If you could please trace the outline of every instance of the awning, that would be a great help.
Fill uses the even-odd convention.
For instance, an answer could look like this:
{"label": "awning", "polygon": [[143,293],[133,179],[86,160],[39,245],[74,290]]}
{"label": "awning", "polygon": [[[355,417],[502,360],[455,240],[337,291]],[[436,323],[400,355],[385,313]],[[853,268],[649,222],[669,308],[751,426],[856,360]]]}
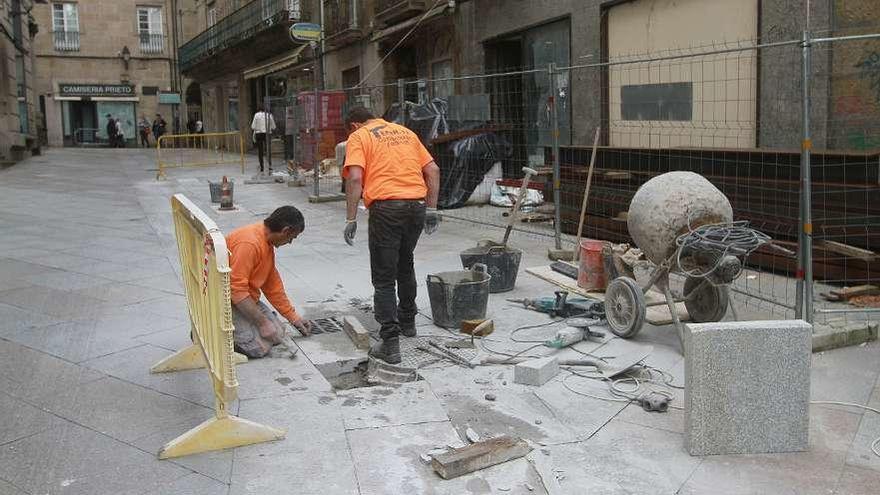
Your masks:
{"label": "awning", "polygon": [[248,69],[243,72],[244,79],[251,79],[260,77],[269,74],[277,72],[292,66],[300,62],[302,51],[309,45],[301,45],[291,52],[269,60],[269,61]]}
{"label": "awning", "polygon": [[412,18],[406,21],[395,24],[393,26],[380,30],[374,32],[371,37],[371,41],[377,41],[410,28],[417,23],[423,23],[444,13],[449,6],[445,4],[435,8],[426,14]]}
{"label": "awning", "polygon": [[139,97],[108,97],[96,96],[92,97],[72,96],[55,96],[52,98],[56,101],[104,101],[127,102],[137,102],[141,101]]}

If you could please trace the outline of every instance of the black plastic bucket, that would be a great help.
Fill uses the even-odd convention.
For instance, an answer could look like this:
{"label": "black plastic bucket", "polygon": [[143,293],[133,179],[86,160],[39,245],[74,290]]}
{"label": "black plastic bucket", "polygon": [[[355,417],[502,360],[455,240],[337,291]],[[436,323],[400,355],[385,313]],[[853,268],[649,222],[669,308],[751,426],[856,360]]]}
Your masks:
{"label": "black plastic bucket", "polygon": [[460,328],[462,320],[479,319],[484,319],[486,314],[491,276],[487,273],[486,266],[481,264],[475,264],[472,270],[444,272],[427,275],[427,285],[434,324],[446,328]]}
{"label": "black plastic bucket", "polygon": [[461,262],[465,269],[469,269],[478,263],[485,264],[491,278],[489,293],[495,293],[511,291],[515,285],[523,251],[490,241],[481,241],[476,247],[468,249],[460,253]]}

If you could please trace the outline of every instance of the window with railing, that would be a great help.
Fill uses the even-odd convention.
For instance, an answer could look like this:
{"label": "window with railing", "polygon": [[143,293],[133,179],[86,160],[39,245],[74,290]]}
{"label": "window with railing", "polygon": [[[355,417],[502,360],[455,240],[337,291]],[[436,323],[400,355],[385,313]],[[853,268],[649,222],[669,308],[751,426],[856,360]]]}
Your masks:
{"label": "window with railing", "polygon": [[354,29],[358,29],[359,25],[360,7],[360,0],[324,0],[325,12],[325,28],[328,37],[332,37],[341,33]]}
{"label": "window with railing", "polygon": [[78,51],[80,47],[80,30],[77,7],[76,3],[53,3],[52,8],[53,16],[52,20],[53,24],[53,37],[55,49],[61,51]]}
{"label": "window with railing", "polygon": [[164,49],[164,39],[162,19],[162,9],[159,7],[137,7],[138,27],[138,33],[141,52],[147,54],[163,53]]}

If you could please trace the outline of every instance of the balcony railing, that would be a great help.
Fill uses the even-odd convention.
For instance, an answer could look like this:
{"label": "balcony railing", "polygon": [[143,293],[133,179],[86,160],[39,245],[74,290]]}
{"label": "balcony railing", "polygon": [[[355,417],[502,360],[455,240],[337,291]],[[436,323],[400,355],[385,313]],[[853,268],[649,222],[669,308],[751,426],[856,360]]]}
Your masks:
{"label": "balcony railing", "polygon": [[362,0],[324,0],[325,10],[325,25],[326,41],[332,45],[343,45],[359,39],[363,36],[362,23],[363,19]]}
{"label": "balcony railing", "polygon": [[230,14],[180,47],[178,54],[181,70],[185,72],[199,62],[213,54],[233,46],[252,37],[258,33],[277,25],[306,20],[310,18],[309,4],[308,0],[255,0]]}
{"label": "balcony railing", "polygon": [[53,32],[54,46],[57,51],[78,51],[80,48],[80,31],[55,30]]}
{"label": "balcony railing", "polygon": [[154,54],[159,54],[164,52],[165,42],[165,34],[145,33],[139,33],[139,40],[140,52],[147,55]]}
{"label": "balcony railing", "polygon": [[422,13],[433,3],[426,0],[377,0],[375,8],[375,17],[381,22],[385,24],[392,24],[415,16]]}

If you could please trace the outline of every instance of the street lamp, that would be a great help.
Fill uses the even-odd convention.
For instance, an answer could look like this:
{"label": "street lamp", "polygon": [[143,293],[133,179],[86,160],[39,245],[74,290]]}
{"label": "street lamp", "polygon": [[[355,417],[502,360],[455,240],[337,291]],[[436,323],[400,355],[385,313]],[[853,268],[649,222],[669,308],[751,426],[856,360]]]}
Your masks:
{"label": "street lamp", "polygon": [[126,44],[118,56],[122,59],[126,73],[129,69],[129,63],[131,59],[131,54],[129,49]]}

